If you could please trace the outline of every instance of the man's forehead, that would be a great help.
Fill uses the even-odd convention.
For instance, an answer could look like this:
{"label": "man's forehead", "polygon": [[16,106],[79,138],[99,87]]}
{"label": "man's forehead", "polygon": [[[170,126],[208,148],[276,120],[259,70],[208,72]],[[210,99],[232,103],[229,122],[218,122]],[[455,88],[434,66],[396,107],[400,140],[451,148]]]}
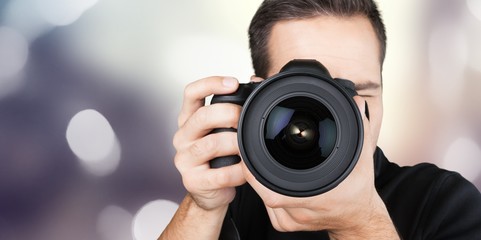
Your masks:
{"label": "man's forehead", "polygon": [[380,49],[379,44],[371,24],[367,18],[359,16],[345,18],[323,16],[309,19],[283,21],[276,23],[273,27],[268,44],[268,48],[271,65],[269,71],[269,75],[277,73],[283,65],[293,59],[316,59],[325,65],[328,69],[333,77],[348,78],[361,75],[361,78],[369,79],[374,76],[362,76],[367,74],[374,73],[379,76],[381,69],[381,64],[379,58]]}

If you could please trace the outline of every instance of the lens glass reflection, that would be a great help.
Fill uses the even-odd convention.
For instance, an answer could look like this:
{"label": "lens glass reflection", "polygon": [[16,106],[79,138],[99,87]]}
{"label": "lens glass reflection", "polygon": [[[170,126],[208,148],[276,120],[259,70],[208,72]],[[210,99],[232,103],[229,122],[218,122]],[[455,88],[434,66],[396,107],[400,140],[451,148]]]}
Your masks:
{"label": "lens glass reflection", "polygon": [[331,113],[324,104],[314,99],[306,97],[293,97],[283,101],[272,109],[268,116],[264,131],[264,140],[267,148],[271,156],[278,162],[286,167],[294,169],[308,169],[316,166],[325,161],[333,150],[336,144],[337,135],[336,124]]}

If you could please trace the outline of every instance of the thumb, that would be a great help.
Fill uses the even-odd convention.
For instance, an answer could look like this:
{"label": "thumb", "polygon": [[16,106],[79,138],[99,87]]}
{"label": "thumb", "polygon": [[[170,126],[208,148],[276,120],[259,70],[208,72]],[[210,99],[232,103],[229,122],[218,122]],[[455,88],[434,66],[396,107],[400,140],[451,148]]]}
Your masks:
{"label": "thumb", "polygon": [[257,75],[252,75],[250,79],[251,82],[260,82],[264,80],[263,78],[259,77],[255,76]]}

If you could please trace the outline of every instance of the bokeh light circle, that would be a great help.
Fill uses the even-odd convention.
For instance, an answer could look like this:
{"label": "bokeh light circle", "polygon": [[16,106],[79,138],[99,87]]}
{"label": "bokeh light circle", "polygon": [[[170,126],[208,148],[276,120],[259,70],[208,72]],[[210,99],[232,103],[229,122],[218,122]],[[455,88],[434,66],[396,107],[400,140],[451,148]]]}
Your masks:
{"label": "bokeh light circle", "polygon": [[466,0],[467,6],[472,15],[476,17],[480,22],[481,20],[481,1],[479,0]]}
{"label": "bokeh light circle", "polygon": [[127,240],[132,239],[131,227],[133,216],[129,212],[122,208],[118,206],[113,205],[109,205],[102,210],[99,214],[97,221],[97,230],[102,238],[102,240]]}
{"label": "bokeh light circle", "polygon": [[468,138],[459,138],[454,141],[451,144],[448,148],[442,163],[442,167],[451,170],[461,173],[467,180],[473,181],[480,176],[481,172],[481,149],[479,145],[474,141]]}
{"label": "bokeh light circle", "polygon": [[102,114],[95,110],[91,109],[87,109],[77,113],[70,121],[67,128],[66,135],[67,141],[71,149],[88,171],[96,175],[104,176],[113,172],[119,164],[120,160],[120,149],[119,142],[109,122]]}
{"label": "bokeh light circle", "polygon": [[38,11],[43,17],[45,21],[53,25],[58,26],[63,26],[71,24],[80,18],[83,13],[90,8],[96,4],[99,0],[37,0],[36,5]]}
{"label": "bokeh light circle", "polygon": [[1,26],[0,29],[0,87],[2,86],[2,82],[6,79],[10,78],[19,73],[24,67],[27,61],[28,55],[28,49],[29,45],[27,40],[23,36],[13,29],[6,27]]}
{"label": "bokeh light circle", "polygon": [[133,235],[134,239],[139,240],[146,240],[157,239],[163,231],[170,221],[174,215],[178,207],[178,204],[174,202],[166,200],[155,200],[144,205],[137,213],[134,218],[132,227],[133,229]]}

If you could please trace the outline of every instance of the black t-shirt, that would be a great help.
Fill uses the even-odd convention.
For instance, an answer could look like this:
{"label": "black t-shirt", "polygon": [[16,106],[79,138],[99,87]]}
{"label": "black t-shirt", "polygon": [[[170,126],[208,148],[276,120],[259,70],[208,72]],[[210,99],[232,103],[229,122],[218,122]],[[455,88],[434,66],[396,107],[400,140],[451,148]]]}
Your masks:
{"label": "black t-shirt", "polygon": [[[464,239],[468,240],[481,239],[481,195],[476,187],[457,173],[441,169],[432,164],[423,163],[410,167],[401,167],[388,161],[379,147],[374,155],[375,167],[375,185],[388,210],[396,228],[403,239]],[[330,239],[325,231],[313,232],[300,232],[282,233],[275,230],[270,223],[265,207],[257,193],[247,184],[237,188],[237,195],[231,204],[222,229],[221,239],[273,239],[277,240],[292,239]]]}

